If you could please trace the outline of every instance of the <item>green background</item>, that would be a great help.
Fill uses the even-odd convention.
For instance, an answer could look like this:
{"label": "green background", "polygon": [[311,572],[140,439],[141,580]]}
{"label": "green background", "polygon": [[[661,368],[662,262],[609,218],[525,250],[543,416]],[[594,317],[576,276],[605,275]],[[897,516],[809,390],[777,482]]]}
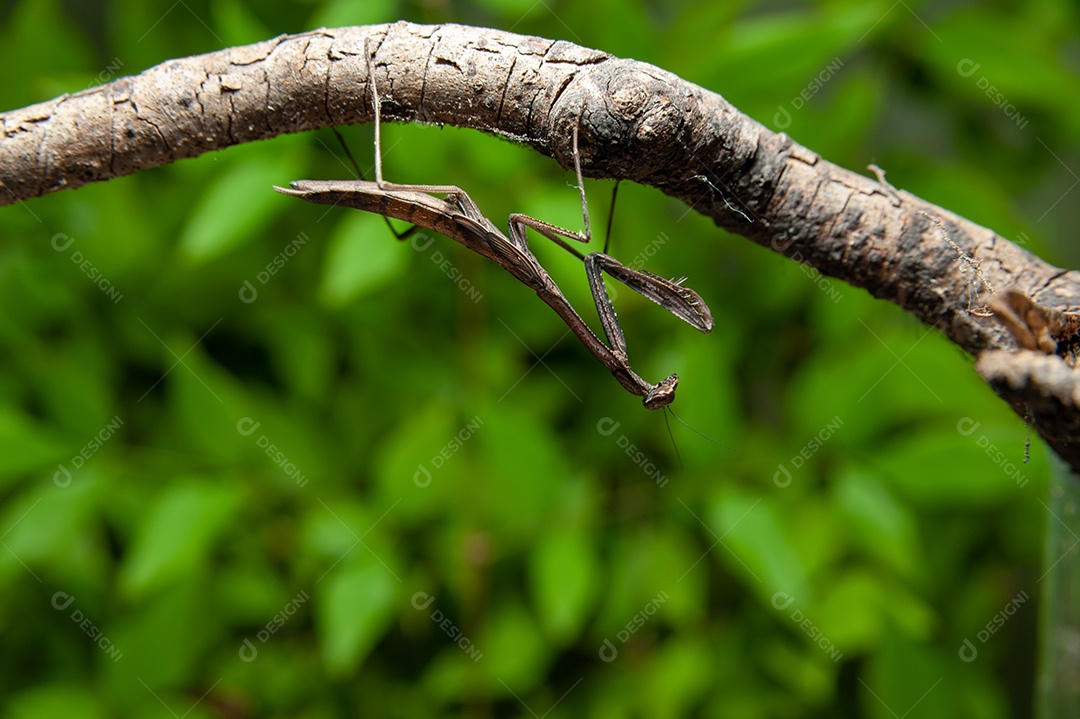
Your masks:
{"label": "green background", "polygon": [[[442,237],[423,250],[393,240],[377,216],[304,204],[270,191],[292,179],[353,177],[331,132],[265,141],[0,210],[0,706],[5,717],[514,717],[1013,717],[1031,714],[1048,455],[1036,437],[1024,465],[1025,426],[978,379],[967,356],[899,310],[722,231],[655,190],[624,184],[616,210],[613,254],[627,261],[648,251],[647,270],[689,280],[711,306],[718,327],[706,337],[625,290],[616,300],[636,370],[652,382],[675,371],[683,378],[675,411],[726,450],[673,423],[681,467],[661,414],[648,412],[577,344],[552,312],[501,270]],[[15,109],[177,58],[318,27],[395,21],[458,22],[562,39],[655,64],[723,95],[738,108],[847,168],[882,165],[892,183],[997,230],[1058,265],[1075,266],[1080,122],[1080,35],[1075,7],[1063,1],[982,3],[878,2],[765,3],[490,0],[479,2],[34,2],[0,6],[0,109]],[[581,219],[572,177],[547,158],[474,131],[398,125],[385,127],[386,177],[399,182],[453,183],[465,187],[498,226],[513,211],[577,228]],[[584,317],[596,324],[580,262],[533,236],[534,249]],[[596,228],[604,226],[611,182],[587,181]],[[343,130],[365,170],[371,163],[371,127]],[[257,276],[302,233],[306,240],[264,284]],[[443,256],[483,298],[475,302],[439,269]],[[112,298],[85,274],[91,266],[110,283]],[[254,303],[238,299],[245,280],[259,289]],[[973,662],[960,659],[965,639],[979,652]]]}

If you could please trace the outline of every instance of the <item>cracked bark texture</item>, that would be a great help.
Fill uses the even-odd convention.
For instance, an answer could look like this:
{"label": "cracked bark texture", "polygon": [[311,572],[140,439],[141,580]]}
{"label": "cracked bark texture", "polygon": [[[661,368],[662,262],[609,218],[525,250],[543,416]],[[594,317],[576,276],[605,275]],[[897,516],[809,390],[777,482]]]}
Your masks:
{"label": "cracked bark texture", "polygon": [[578,123],[584,173],[591,177],[629,180],[654,187],[714,220],[717,225],[905,308],[973,355],[988,352],[976,368],[1076,471],[1080,471],[1080,423],[1075,419],[1080,390],[1075,371],[1057,355],[1023,351],[987,308],[995,294],[1014,289],[1051,313],[1080,311],[1080,273],[1060,270],[991,231],[878,180],[839,167],[739,112],[721,97],[658,68],[565,42],[457,25],[424,26],[401,22],[390,25],[325,29],[163,63],[133,77],[0,115],[0,206],[138,171],[237,144],[335,125],[372,121],[364,39],[373,55],[385,119],[472,127],[522,143],[570,168],[572,127]]}

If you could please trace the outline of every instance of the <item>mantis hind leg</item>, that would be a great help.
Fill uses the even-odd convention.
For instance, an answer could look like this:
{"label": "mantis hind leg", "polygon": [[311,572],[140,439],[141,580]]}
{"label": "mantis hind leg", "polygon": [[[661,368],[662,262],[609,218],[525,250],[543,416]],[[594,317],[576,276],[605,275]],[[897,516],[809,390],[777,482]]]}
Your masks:
{"label": "mantis hind leg", "polygon": [[[364,174],[360,168],[356,160],[341,133],[334,126],[331,129],[349,160],[359,180],[365,180]],[[386,225],[389,230],[397,240],[402,241],[407,240],[413,233],[422,228],[418,225],[414,224],[405,230],[401,231],[396,230],[388,217],[384,215],[381,215]]]}

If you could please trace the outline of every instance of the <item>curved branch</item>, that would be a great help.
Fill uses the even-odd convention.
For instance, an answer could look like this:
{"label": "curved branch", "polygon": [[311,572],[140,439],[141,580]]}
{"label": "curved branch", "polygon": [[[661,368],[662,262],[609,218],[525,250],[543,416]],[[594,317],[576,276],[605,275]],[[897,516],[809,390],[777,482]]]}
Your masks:
{"label": "curved branch", "polygon": [[992,349],[981,354],[976,364],[976,370],[1013,409],[1031,423],[1064,460],[1072,467],[1080,466],[1080,444],[1076,440],[1080,435],[1080,387],[1076,377],[1076,371],[1056,357],[1029,350],[1012,351]]}
{"label": "curved branch", "polygon": [[[1016,348],[1015,340],[989,309],[993,296],[1012,289],[1049,313],[1080,310],[1080,275],[1054,267],[991,231],[880,181],[841,168],[737,111],[720,96],[655,67],[564,42],[456,25],[424,26],[401,22],[389,25],[319,30],[164,63],[135,76],[0,116],[0,205],[131,173],[236,144],[334,125],[371,122],[364,43],[369,37],[386,118],[470,127],[518,141],[570,167],[572,127],[579,124],[583,169],[588,176],[634,180],[682,200],[723,227],[907,309],[970,353]],[[1059,362],[1067,374],[1053,373],[1053,387],[1042,387],[1043,373],[1027,372],[1022,391],[1029,407],[1048,397],[1080,397],[1061,388],[1076,375],[1060,358],[1046,353],[1043,362]],[[1035,423],[1041,434],[1067,459],[1078,432],[1068,420],[1047,416]],[[992,382],[1015,406],[1018,383]]]}

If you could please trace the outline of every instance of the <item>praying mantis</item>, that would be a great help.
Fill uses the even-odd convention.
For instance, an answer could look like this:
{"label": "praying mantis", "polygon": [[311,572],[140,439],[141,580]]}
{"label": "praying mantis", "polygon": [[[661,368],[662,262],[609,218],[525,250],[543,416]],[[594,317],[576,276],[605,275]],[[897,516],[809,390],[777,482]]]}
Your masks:
{"label": "praying mantis", "polygon": [[[365,43],[369,81],[374,109],[376,181],[303,180],[291,182],[289,188],[274,187],[275,191],[314,203],[345,206],[408,222],[444,235],[498,264],[516,279],[536,292],[562,319],[584,345],[632,395],[642,397],[646,409],[663,409],[674,401],[678,378],[675,373],[652,385],[631,369],[624,334],[603,283],[603,271],[702,332],[709,333],[715,325],[709,308],[697,293],[681,284],[685,280],[673,281],[645,271],[628,267],[603,252],[584,255],[567,243],[564,238],[588,244],[591,234],[578,145],[578,126],[573,129],[573,159],[582,206],[584,232],[574,232],[517,212],[508,218],[509,236],[503,234],[481,211],[465,191],[453,185],[397,184],[384,181],[382,174],[380,128],[381,104],[375,82],[372,56]],[[526,228],[531,228],[582,260],[607,343],[602,342],[576,311],[527,246]]]}

